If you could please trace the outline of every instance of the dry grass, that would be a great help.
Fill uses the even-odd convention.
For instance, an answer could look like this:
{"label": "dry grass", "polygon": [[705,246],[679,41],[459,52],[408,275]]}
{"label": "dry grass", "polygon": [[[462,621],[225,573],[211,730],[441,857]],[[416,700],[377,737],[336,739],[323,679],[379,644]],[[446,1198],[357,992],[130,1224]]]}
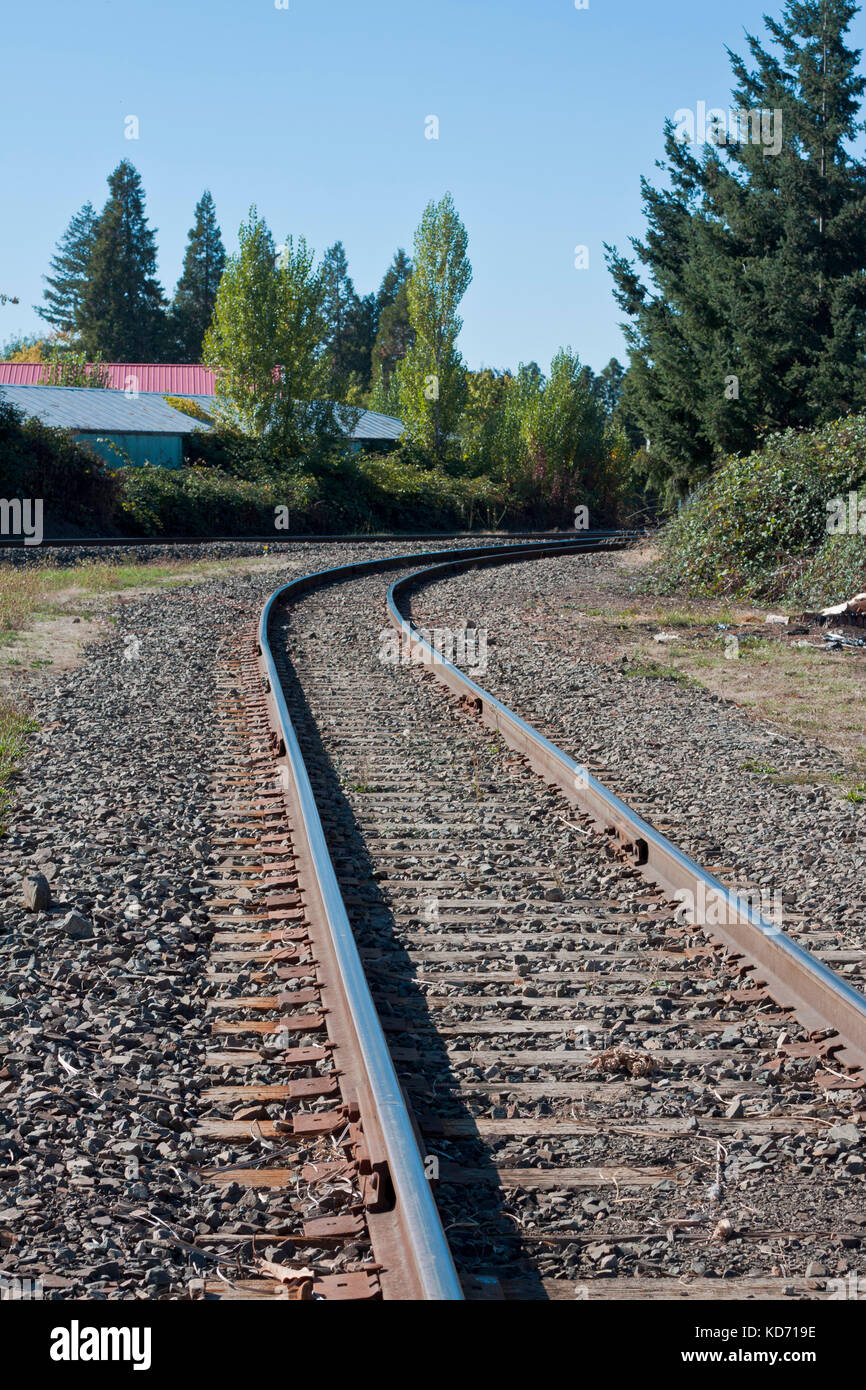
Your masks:
{"label": "dry grass", "polygon": [[592,1066],[608,1074],[614,1074],[622,1072],[635,1077],[649,1076],[654,1070],[654,1060],[649,1054],[623,1045],[618,1045],[601,1052],[592,1058]]}
{"label": "dry grass", "polygon": [[685,644],[673,644],[667,649],[675,670],[698,681],[715,694],[733,702],[790,735],[817,741],[840,756],[850,771],[850,778],[839,778],[828,765],[827,780],[839,782],[844,795],[849,785],[861,783],[866,775],[866,654],[793,646],[789,641],[759,636],[739,641],[737,659],[726,659],[723,639],[701,638]]}
{"label": "dry grass", "polygon": [[0,565],[0,634],[19,631],[37,616],[72,611],[77,600],[102,597],[134,590],[143,590],[199,582],[215,574],[288,567],[289,561],[272,556],[263,555],[220,561],[163,561],[159,563],[118,565],[100,561],[85,562],[70,568]]}
{"label": "dry grass", "polygon": [[27,733],[35,727],[32,720],[14,706],[4,701],[0,701],[0,828],[1,830],[6,806],[10,797],[10,787],[17,764],[25,751]]}

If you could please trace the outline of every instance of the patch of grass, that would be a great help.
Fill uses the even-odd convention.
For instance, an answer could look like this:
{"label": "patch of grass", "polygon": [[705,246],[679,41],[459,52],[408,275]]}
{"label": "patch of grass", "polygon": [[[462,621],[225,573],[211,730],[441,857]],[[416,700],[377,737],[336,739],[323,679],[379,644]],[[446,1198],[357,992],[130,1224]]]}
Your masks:
{"label": "patch of grass", "polygon": [[746,759],[740,766],[740,770],[764,776],[773,776],[778,775],[776,769],[771,765],[755,759]]}
{"label": "patch of grass", "polygon": [[632,677],[665,680],[683,684],[689,684],[689,676],[672,666],[666,666],[661,663],[643,658],[637,657],[621,669],[624,676]]}
{"label": "patch of grass", "polygon": [[16,766],[25,751],[27,734],[36,728],[34,721],[8,702],[0,701],[0,830],[2,830],[4,813],[11,794],[10,788]]}
{"label": "patch of grass", "polygon": [[855,804],[866,802],[866,782],[855,785],[849,788],[845,795],[844,799]]}

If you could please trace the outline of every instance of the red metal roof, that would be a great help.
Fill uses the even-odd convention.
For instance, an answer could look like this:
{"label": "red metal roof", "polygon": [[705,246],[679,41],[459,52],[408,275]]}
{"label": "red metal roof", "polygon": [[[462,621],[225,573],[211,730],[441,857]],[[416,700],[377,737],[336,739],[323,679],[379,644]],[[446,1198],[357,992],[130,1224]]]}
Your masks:
{"label": "red metal roof", "polygon": [[[214,394],[214,373],[201,366],[176,364],[140,364],[114,363],[105,365],[109,373],[109,388],[119,390],[135,389],[143,393],[167,393],[181,396]],[[20,363],[0,362],[0,385],[33,386],[41,384],[44,365],[40,363]]]}

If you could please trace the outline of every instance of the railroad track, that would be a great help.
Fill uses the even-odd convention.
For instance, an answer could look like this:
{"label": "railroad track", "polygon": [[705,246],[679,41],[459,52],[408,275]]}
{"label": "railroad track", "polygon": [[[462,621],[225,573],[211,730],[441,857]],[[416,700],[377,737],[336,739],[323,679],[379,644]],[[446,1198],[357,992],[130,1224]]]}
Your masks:
{"label": "railroad track", "polygon": [[[858,1095],[866,1079],[866,1002],[858,992],[685,856],[593,778],[439,654],[405,617],[413,591],[465,565],[527,559],[581,548],[573,542],[372,561],[306,577],[271,596],[257,632],[242,633],[224,664],[225,723],[231,752],[222,788],[227,834],[211,911],[217,926],[213,944],[214,1080],[199,1138],[219,1151],[201,1176],[256,1213],[257,1223],[237,1234],[246,1261],[203,1284],[208,1297],[367,1298],[828,1298],[839,1272],[863,1269],[862,1164],[857,1152]],[[583,549],[618,543],[608,537],[582,541]]]}

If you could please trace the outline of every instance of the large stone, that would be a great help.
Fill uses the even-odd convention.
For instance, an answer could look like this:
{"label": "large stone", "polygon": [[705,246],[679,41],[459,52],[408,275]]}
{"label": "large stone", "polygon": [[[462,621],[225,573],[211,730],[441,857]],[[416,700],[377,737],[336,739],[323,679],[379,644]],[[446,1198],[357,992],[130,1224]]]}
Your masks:
{"label": "large stone", "polygon": [[41,872],[24,877],[22,886],[24,905],[29,911],[43,911],[49,909],[51,902],[51,893],[49,881]]}
{"label": "large stone", "polygon": [[92,924],[81,914],[74,910],[65,916],[60,925],[62,930],[70,937],[76,939],[91,939],[94,935]]}

